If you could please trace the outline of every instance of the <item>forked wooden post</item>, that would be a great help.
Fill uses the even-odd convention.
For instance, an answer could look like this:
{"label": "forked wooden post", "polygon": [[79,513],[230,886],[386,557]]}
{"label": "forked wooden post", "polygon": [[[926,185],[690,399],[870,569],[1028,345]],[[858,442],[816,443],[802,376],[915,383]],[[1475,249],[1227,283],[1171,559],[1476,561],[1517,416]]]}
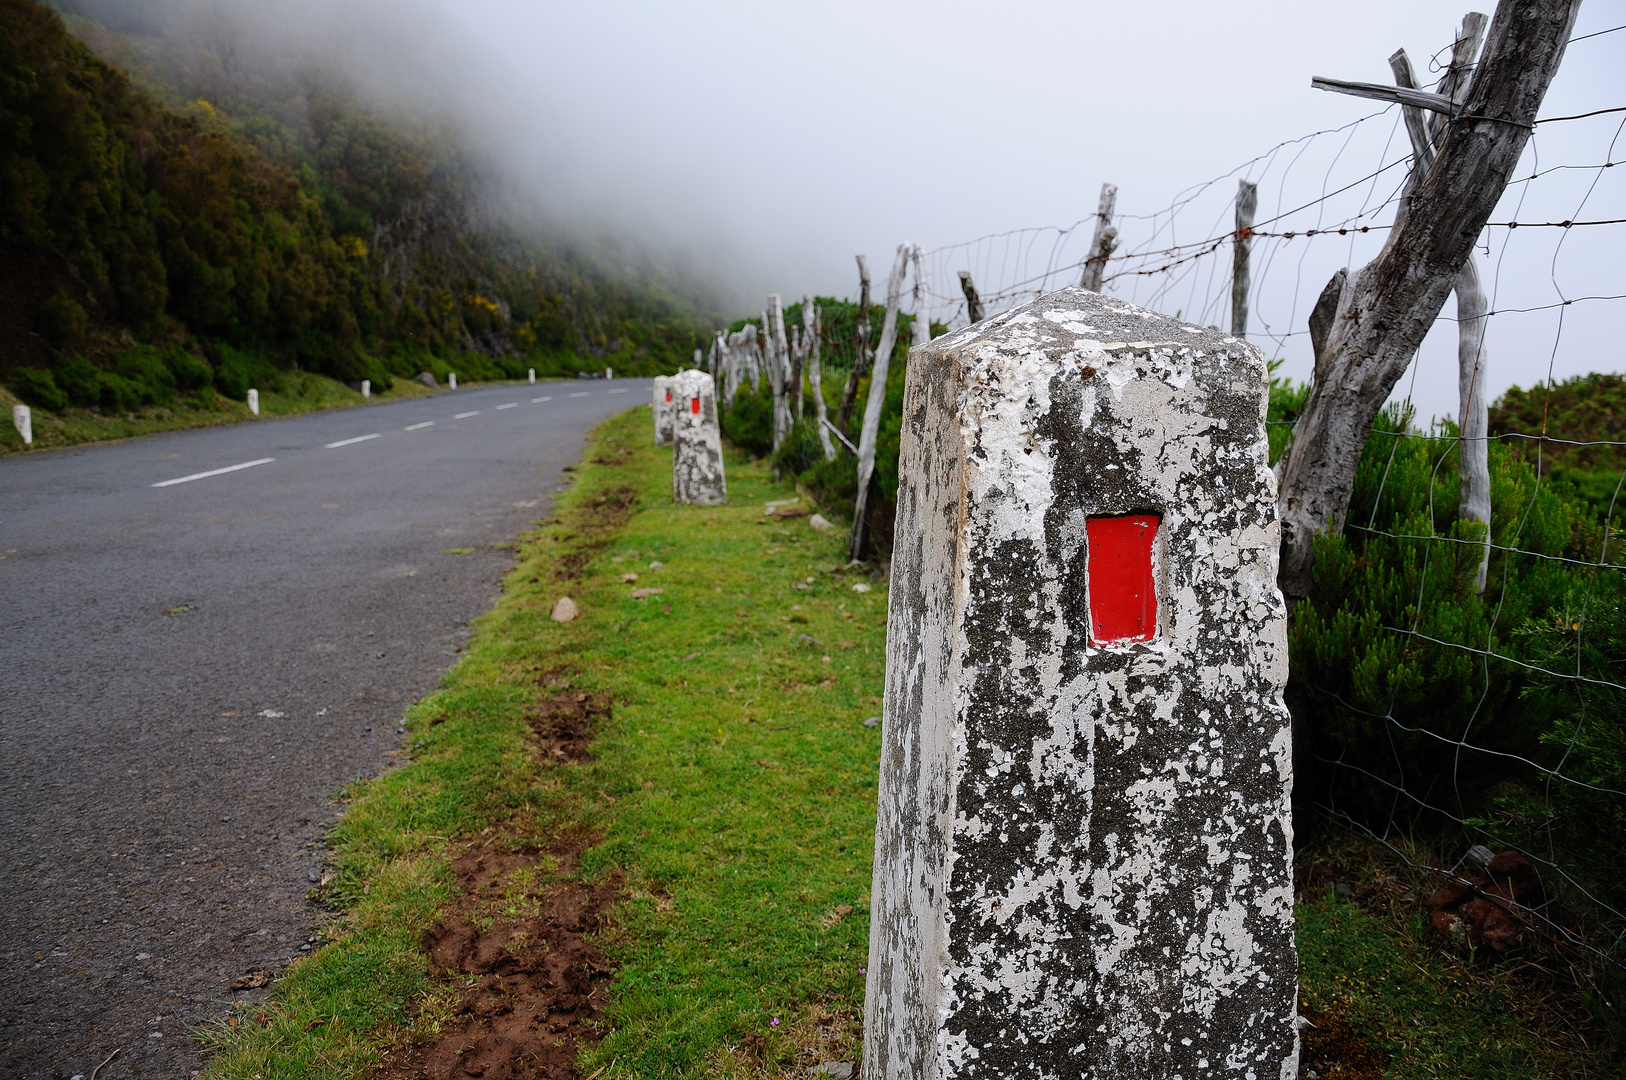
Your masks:
{"label": "forked wooden post", "polygon": [[897,321],[903,279],[906,273],[912,244],[900,244],[897,250],[893,267],[889,277],[885,315],[871,370],[871,381],[862,423],[857,461],[858,483],[851,537],[849,559],[863,560],[868,545],[867,522],[870,486],[873,476],[876,442],[886,394],[886,386],[891,356],[896,339]]}
{"label": "forked wooden post", "polygon": [[838,412],[837,427],[843,431],[847,431],[855,404],[857,388],[870,363],[870,280],[866,256],[858,255],[856,260],[860,276],[860,294],[855,323],[855,356],[847,378]]}
{"label": "forked wooden post", "polygon": [[864,1080],[956,1080],[1046,1077],[1296,1080],[1297,1046],[1289,723],[1282,697],[1287,672],[1286,611],[1276,586],[1277,516],[1264,419],[1269,377],[1263,354],[1245,342],[1081,289],[1061,290],[912,350],[906,386],[891,586],[863,1060]]}

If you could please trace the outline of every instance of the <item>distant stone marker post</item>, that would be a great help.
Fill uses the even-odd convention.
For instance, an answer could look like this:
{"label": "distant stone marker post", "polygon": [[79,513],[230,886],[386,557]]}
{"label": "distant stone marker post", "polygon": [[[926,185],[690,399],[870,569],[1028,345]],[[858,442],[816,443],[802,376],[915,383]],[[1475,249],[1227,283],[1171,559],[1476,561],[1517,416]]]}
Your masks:
{"label": "distant stone marker post", "polygon": [[654,379],[653,394],[653,407],[655,427],[655,446],[671,445],[673,441],[674,423],[676,408],[672,389],[673,377],[657,375]]}
{"label": "distant stone marker post", "polygon": [[1077,288],[1065,289],[911,350],[906,392],[893,564],[863,1062],[865,1080],[1037,1077],[1293,1080],[1297,1072],[1296,973],[1292,904],[1289,717],[1281,699],[1287,672],[1285,608],[1276,586],[1278,519],[1264,423],[1269,379],[1263,355],[1244,342]]}
{"label": "distant stone marker post", "polygon": [[717,505],[726,502],[726,487],[714,381],[712,376],[704,371],[691,369],[670,378],[670,390],[673,400],[673,495],[676,502],[703,505]]}

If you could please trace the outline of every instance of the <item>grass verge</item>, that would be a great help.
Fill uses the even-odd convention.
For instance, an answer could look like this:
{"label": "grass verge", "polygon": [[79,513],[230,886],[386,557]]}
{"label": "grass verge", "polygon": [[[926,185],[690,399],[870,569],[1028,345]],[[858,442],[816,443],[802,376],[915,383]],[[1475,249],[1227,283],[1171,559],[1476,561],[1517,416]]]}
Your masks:
{"label": "grass verge", "polygon": [[[438,692],[408,712],[410,761],[345,793],[350,805],[332,835],[329,943],[287,971],[267,1004],[244,1007],[204,1034],[217,1050],[209,1075],[234,1080],[360,1076],[397,1049],[438,1040],[459,1008],[457,981],[432,978],[424,944],[437,918],[460,902],[456,861],[476,845],[541,851],[565,838],[570,860],[542,859],[526,872],[586,889],[611,883],[619,898],[610,927],[596,937],[616,970],[599,1041],[580,1050],[580,1073],[610,1077],[756,1077],[793,1073],[824,1060],[855,1061],[862,999],[879,731],[861,722],[880,711],[886,599],[884,581],[831,570],[841,564],[842,536],[813,532],[805,519],[765,520],[761,504],[794,494],[771,481],[765,465],[729,454],[730,505],[710,509],[671,504],[669,452],[651,447],[647,412],[636,408],[600,426],[553,521],[522,537],[504,594]],[[1321,1076],[1601,1076],[1604,1067],[1546,1040],[1540,1023],[1513,1006],[1513,986],[1436,948],[1417,925],[1312,884],[1298,910],[1304,1002],[1347,1039]],[[559,686],[606,698],[585,758],[551,755],[535,720]],[[496,891],[480,910],[486,926],[527,899]],[[581,608],[577,621],[553,623],[548,610],[565,593]]]}
{"label": "grass verge", "polygon": [[[26,446],[10,421],[11,409],[19,400],[7,389],[0,386],[0,456],[129,438],[156,433],[256,420],[246,404],[207,390],[191,395],[179,395],[170,405],[141,407],[129,413],[107,414],[95,409],[69,408],[55,414],[39,408],[32,409],[33,446]],[[315,373],[295,371],[278,373],[277,388],[260,390],[260,418],[266,419],[362,405],[366,399],[345,384]],[[372,401],[385,401],[419,397],[434,392],[414,380],[396,379],[391,390],[374,393]]]}

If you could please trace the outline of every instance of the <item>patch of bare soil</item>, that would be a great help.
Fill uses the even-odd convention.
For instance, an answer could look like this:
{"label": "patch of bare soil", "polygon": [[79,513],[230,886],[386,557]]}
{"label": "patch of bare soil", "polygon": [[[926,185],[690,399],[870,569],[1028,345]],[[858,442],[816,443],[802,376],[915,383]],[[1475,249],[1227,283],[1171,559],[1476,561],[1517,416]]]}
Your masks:
{"label": "patch of bare soil", "polygon": [[556,561],[555,577],[562,582],[578,579],[596,551],[602,548],[630,518],[637,493],[635,489],[629,486],[604,491],[591,500],[579,505],[569,524],[579,532],[580,537],[570,551],[561,554]]}
{"label": "patch of bare soil", "polygon": [[1311,1026],[1305,1026],[1301,1032],[1300,1077],[1321,1080],[1383,1080],[1387,1073],[1389,1062],[1388,1056],[1367,1042],[1338,1014],[1305,1009],[1302,1014]]}
{"label": "patch of bare soil", "polygon": [[569,879],[580,853],[597,838],[587,836],[549,846],[509,850],[477,845],[463,852],[453,863],[466,895],[424,934],[423,944],[436,974],[451,986],[456,1000],[436,1024],[420,1024],[417,1043],[391,1051],[374,1074],[375,1080],[457,1080],[468,1077],[498,1080],[573,1078],[579,1049],[599,1038],[597,1022],[605,1004],[610,968],[591,936],[603,930],[618,890],[615,878],[593,886]]}
{"label": "patch of bare soil", "polygon": [[577,761],[587,757],[587,745],[594,727],[600,721],[610,718],[612,706],[610,694],[606,692],[594,693],[571,687],[568,682],[549,683],[550,693],[543,695],[527,714],[527,720],[540,742],[540,749],[545,759],[556,762]]}
{"label": "patch of bare soil", "polygon": [[[422,945],[448,997],[432,998],[421,1010],[409,1044],[391,1050],[373,1075],[374,1080],[514,1080],[575,1078],[574,1063],[582,1047],[597,1041],[611,969],[594,939],[605,930],[622,883],[618,874],[593,885],[573,878],[581,853],[599,841],[593,833],[577,829],[543,842],[518,843],[512,834],[500,832],[465,849],[452,861],[463,895],[423,936]],[[559,764],[582,760],[596,724],[611,717],[612,697],[574,687],[560,671],[543,676],[544,690],[527,716],[544,760]]]}

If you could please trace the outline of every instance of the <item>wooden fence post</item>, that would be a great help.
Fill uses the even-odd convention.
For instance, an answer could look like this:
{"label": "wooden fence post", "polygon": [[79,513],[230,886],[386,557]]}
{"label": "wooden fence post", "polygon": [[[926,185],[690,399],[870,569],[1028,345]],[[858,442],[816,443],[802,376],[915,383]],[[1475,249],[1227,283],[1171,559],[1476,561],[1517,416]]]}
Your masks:
{"label": "wooden fence post", "polygon": [[1233,267],[1231,335],[1245,339],[1247,335],[1250,282],[1249,261],[1252,237],[1252,231],[1257,199],[1257,186],[1246,180],[1239,180],[1235,209],[1236,230],[1234,240]]}
{"label": "wooden fence post", "polygon": [[787,393],[788,385],[789,350],[784,324],[781,294],[770,294],[765,326],[771,357],[767,365],[773,394],[773,428],[772,449],[778,450],[790,427],[790,418]]}
{"label": "wooden fence post", "polygon": [[906,384],[891,581],[862,1063],[865,1080],[1049,1077],[1293,1080],[1297,1073],[1297,961],[1294,939],[1286,614],[1275,580],[1277,519],[1264,418],[1269,376],[1263,353],[1245,342],[1079,289],[1065,289],[912,350]]}
{"label": "wooden fence post", "polygon": [[918,346],[931,341],[930,318],[927,302],[927,291],[923,267],[923,247],[914,244],[911,252],[914,274],[914,281],[912,298],[913,316],[911,331],[911,346]]}
{"label": "wooden fence post", "polygon": [[856,320],[856,339],[854,360],[845,384],[837,418],[837,427],[844,432],[848,431],[856,399],[858,384],[868,367],[870,359],[869,343],[870,331],[870,280],[866,257],[859,254],[856,258],[860,276],[860,295]]}
{"label": "wooden fence post", "polygon": [[828,432],[827,405],[822,395],[821,380],[821,336],[820,313],[811,294],[803,297],[803,339],[807,343],[809,383],[815,405],[817,426],[822,451],[826,461],[834,461],[836,454]]}
{"label": "wooden fence post", "polygon": [[968,271],[960,271],[958,275],[960,280],[962,290],[967,302],[967,310],[969,322],[973,324],[981,321],[983,317],[982,303],[972,280],[972,274]]}
{"label": "wooden fence post", "polygon": [[867,545],[867,520],[870,487],[873,475],[876,441],[886,395],[886,385],[890,360],[896,337],[897,319],[902,286],[912,245],[900,243],[888,282],[887,300],[882,329],[871,369],[871,381],[862,422],[858,458],[858,483],[849,554],[850,560],[863,560]]}
{"label": "wooden fence post", "polygon": [[1463,100],[1406,88],[1318,79],[1311,83],[1370,98],[1412,104],[1453,118],[1435,150],[1435,158],[1378,257],[1353,276],[1341,269],[1322,291],[1309,320],[1315,363],[1312,391],[1295,429],[1281,484],[1283,542],[1280,579],[1283,592],[1294,602],[1312,592],[1314,537],[1343,529],[1360,454],[1376,417],[1453,288],[1527,143],[1545,93],[1560,64],[1581,0],[1500,0],[1480,59]]}
{"label": "wooden fence post", "polygon": [[1082,287],[1098,293],[1101,288],[1105,265],[1116,245],[1117,231],[1111,222],[1115,211],[1116,185],[1103,183],[1099,199],[1094,231],[1081,282]]}

